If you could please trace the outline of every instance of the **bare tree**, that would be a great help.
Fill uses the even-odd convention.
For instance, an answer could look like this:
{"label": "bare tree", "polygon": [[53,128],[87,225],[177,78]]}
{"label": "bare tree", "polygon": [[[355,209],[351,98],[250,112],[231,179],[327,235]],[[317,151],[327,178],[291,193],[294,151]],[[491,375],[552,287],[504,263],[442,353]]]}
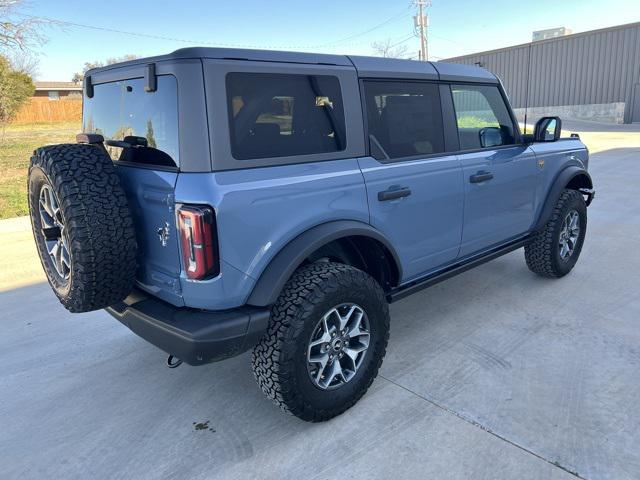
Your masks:
{"label": "bare tree", "polygon": [[34,78],[38,76],[40,63],[38,57],[28,52],[21,52],[8,55],[11,66],[14,71],[20,72],[28,75],[29,77]]}
{"label": "bare tree", "polygon": [[19,10],[27,4],[22,0],[0,0],[0,49],[5,49],[27,51],[44,42],[44,38],[40,32],[43,26],[54,23],[56,23],[49,20],[24,14]]}
{"label": "bare tree", "polygon": [[85,62],[81,73],[77,72],[73,74],[72,81],[76,83],[82,82],[84,75],[88,70],[127,61],[132,60],[139,58],[139,56],[131,54],[128,54],[121,57],[110,57],[103,61],[99,61]]}
{"label": "bare tree", "polygon": [[389,37],[387,40],[372,43],[372,47],[375,55],[388,58],[407,58],[407,49],[406,45],[394,44],[392,40]]}

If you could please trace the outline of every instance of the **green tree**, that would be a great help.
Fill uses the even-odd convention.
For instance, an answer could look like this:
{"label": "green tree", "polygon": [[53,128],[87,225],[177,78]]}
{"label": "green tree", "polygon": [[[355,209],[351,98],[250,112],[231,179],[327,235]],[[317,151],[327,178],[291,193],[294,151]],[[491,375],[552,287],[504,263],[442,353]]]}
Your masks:
{"label": "green tree", "polygon": [[13,69],[8,59],[0,55],[0,126],[4,131],[4,126],[12,119],[21,107],[34,93],[35,89],[31,77],[27,74]]}

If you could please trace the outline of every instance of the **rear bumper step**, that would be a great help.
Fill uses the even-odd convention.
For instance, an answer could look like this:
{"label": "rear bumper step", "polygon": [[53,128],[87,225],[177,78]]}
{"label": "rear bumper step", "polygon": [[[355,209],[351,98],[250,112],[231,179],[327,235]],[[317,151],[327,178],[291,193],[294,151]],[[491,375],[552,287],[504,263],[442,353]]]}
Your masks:
{"label": "rear bumper step", "polygon": [[173,306],[136,289],[125,300],[107,308],[106,311],[142,338],[168,353],[191,365],[199,365],[229,358],[244,352],[255,345],[266,330],[270,313],[270,309],[245,306],[237,309],[222,311],[207,311]]}

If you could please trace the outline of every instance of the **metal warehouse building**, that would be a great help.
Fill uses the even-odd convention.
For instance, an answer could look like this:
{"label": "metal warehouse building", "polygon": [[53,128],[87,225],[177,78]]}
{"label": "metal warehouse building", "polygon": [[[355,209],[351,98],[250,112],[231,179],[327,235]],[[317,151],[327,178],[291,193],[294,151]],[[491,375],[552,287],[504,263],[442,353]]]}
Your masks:
{"label": "metal warehouse building", "polygon": [[468,64],[478,64],[498,75],[502,80],[520,119],[524,117],[524,107],[528,106],[528,123],[543,115],[554,114],[561,116],[619,123],[640,122],[640,22],[586,32],[489,51],[447,59],[446,61]]}

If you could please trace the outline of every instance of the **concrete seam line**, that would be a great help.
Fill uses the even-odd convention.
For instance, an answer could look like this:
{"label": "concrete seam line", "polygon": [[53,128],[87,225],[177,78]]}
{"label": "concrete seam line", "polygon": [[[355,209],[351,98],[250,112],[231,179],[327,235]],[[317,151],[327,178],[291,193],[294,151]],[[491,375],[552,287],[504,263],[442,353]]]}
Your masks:
{"label": "concrete seam line", "polygon": [[544,457],[509,439],[504,437],[478,422],[463,415],[445,406],[430,398],[420,394],[380,374],[379,377],[425,401],[442,410],[453,415],[467,423],[472,425],[509,444],[545,462],[564,471],[565,472],[581,480],[588,480],[577,473],[563,466],[556,461],[551,461]]}

